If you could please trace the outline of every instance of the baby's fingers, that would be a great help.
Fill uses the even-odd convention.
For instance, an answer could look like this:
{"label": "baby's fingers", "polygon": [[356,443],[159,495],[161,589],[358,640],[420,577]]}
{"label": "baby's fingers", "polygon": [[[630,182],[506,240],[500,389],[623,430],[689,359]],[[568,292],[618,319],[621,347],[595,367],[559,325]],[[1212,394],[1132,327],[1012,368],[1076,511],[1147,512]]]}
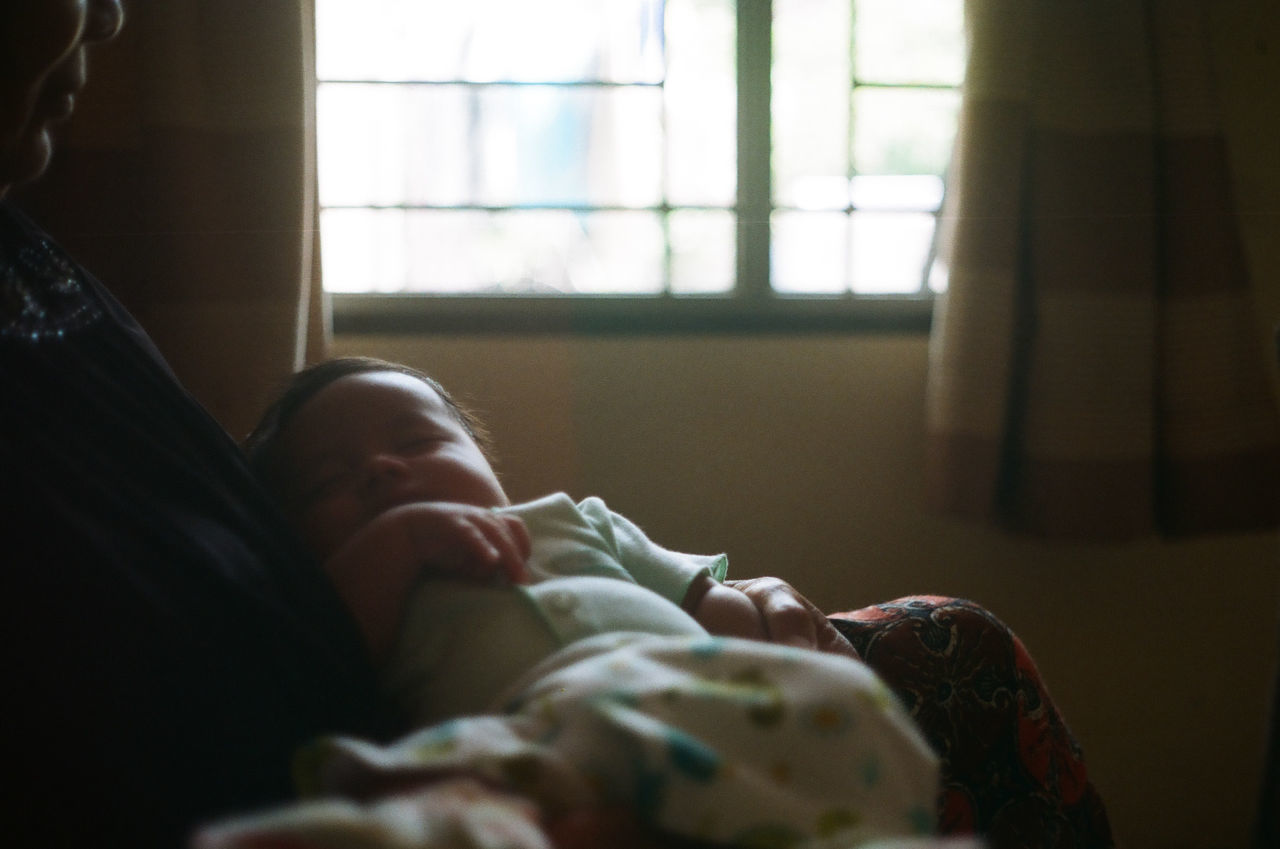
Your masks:
{"label": "baby's fingers", "polygon": [[463,526],[454,553],[456,560],[453,564],[453,576],[478,580],[491,578],[501,575],[513,583],[528,583],[526,563],[530,548],[529,534],[521,519],[489,511],[475,510],[457,518]]}
{"label": "baby's fingers", "polygon": [[487,515],[473,508],[453,510],[450,515],[435,517],[432,523],[419,525],[416,529],[417,545],[420,567],[435,577],[479,580],[491,577],[499,571],[502,552],[492,540],[493,532],[487,528]]}
{"label": "baby's fingers", "polygon": [[527,562],[531,549],[531,542],[527,528],[522,520],[517,517],[494,513],[492,517],[493,521],[491,542],[499,553],[496,564],[509,581],[516,584],[524,584],[529,582]]}

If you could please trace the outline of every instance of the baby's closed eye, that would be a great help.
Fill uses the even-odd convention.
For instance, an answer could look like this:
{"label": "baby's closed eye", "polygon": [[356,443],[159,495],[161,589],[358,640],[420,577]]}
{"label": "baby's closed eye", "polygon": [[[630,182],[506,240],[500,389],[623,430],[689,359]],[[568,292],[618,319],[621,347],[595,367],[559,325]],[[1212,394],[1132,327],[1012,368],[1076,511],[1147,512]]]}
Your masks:
{"label": "baby's closed eye", "polygon": [[304,502],[312,502],[328,496],[338,491],[352,479],[353,470],[350,466],[335,464],[330,466],[322,467],[299,481],[296,490]]}
{"label": "baby's closed eye", "polygon": [[405,437],[397,441],[393,447],[396,452],[403,455],[411,455],[427,451],[442,441],[442,437],[434,434],[419,434],[409,437]]}

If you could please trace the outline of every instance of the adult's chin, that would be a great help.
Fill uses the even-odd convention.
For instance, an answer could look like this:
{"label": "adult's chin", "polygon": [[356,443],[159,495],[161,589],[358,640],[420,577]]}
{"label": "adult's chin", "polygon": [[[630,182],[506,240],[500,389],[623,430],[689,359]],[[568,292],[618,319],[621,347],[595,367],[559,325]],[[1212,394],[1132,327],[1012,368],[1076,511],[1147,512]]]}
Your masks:
{"label": "adult's chin", "polygon": [[8,188],[35,180],[45,172],[52,158],[53,152],[53,142],[48,127],[41,128],[20,138],[0,154],[0,197]]}

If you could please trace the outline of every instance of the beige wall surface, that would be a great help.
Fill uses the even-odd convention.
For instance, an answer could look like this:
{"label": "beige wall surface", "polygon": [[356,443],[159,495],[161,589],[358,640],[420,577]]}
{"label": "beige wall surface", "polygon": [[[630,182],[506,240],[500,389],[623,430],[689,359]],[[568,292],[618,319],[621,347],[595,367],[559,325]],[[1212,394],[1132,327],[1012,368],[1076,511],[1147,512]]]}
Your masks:
{"label": "beige wall surface", "polygon": [[[335,353],[367,353],[409,362],[430,371],[485,412],[497,438],[506,482],[515,498],[561,489],[576,496],[599,495],[668,546],[698,552],[728,552],[734,575],[774,574],[786,578],[830,611],[913,593],[955,594],[983,602],[1023,637],[1082,744],[1119,833],[1129,849],[1236,849],[1247,844],[1256,798],[1280,615],[1280,544],[1274,534],[1174,543],[1151,541],[1109,547],[1049,545],[929,516],[922,501],[923,398],[928,346],[924,336],[676,337],[339,337]],[[1226,0],[1213,6],[1216,53],[1239,201],[1259,303],[1259,337],[1266,345],[1280,318],[1280,27],[1273,0]]]}

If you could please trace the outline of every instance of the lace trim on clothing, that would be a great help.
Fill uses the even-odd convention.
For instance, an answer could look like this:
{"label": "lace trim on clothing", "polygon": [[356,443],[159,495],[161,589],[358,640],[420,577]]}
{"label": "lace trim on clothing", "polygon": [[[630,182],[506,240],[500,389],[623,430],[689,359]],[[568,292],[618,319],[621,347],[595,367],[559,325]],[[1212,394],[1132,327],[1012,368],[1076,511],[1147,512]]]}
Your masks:
{"label": "lace trim on clothing", "polygon": [[46,239],[39,239],[16,248],[0,245],[0,338],[20,340],[34,343],[59,338],[92,324],[103,316],[102,310],[89,293],[78,268],[62,251]]}

